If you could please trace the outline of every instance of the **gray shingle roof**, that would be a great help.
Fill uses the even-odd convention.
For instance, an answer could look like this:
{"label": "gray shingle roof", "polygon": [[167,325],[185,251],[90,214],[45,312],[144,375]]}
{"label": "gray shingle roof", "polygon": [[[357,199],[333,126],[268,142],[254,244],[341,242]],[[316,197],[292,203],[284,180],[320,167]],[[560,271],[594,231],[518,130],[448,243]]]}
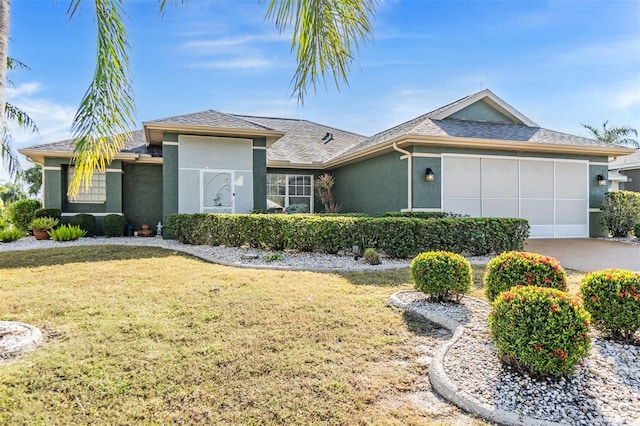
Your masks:
{"label": "gray shingle roof", "polygon": [[[277,140],[267,151],[267,158],[271,161],[289,161],[293,163],[302,163],[325,162],[333,158],[362,141],[366,136],[344,131],[305,120],[297,119],[275,118],[238,115],[233,116],[259,125],[282,132],[284,136]],[[322,139],[329,133],[334,137],[329,141]]]}
{"label": "gray shingle roof", "polygon": [[609,169],[616,169],[623,168],[629,166],[635,168],[640,168],[640,149],[637,149],[634,153],[625,156],[621,156],[616,159],[609,164]]}
{"label": "gray shingle roof", "polygon": [[[131,140],[127,141],[121,152],[126,153],[147,154],[156,157],[162,157],[162,148],[158,146],[147,146],[144,133],[142,130],[138,130],[131,133],[132,137]],[[45,152],[72,152],[74,148],[74,139],[68,139],[60,141],[32,146],[27,149],[32,150],[37,150]]]}
{"label": "gray shingle roof", "polygon": [[147,123],[171,124],[193,126],[211,127],[237,129],[272,130],[271,128],[247,121],[235,115],[221,113],[213,110],[205,111],[166,118],[150,121]]}
{"label": "gray shingle roof", "polygon": [[484,139],[493,140],[532,142],[573,146],[610,147],[612,146],[604,142],[542,128],[510,123],[486,122],[453,119],[449,118],[441,120],[431,119],[441,109],[418,117],[414,119],[368,138],[344,154],[353,154],[378,145],[382,145],[401,136],[423,136]]}

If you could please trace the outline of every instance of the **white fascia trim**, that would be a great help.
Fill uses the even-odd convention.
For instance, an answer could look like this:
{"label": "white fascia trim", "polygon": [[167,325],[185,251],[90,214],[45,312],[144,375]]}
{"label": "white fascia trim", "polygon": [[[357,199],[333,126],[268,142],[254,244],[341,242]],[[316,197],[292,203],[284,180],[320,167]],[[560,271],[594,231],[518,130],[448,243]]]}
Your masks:
{"label": "white fascia trim", "polygon": [[119,173],[124,174],[124,171],[120,169],[105,169],[105,172],[110,173]]}
{"label": "white fascia trim", "polygon": [[121,215],[119,216],[123,216],[125,215],[121,212],[101,213],[82,213],[78,212],[70,213],[63,213],[65,212],[61,213],[61,216],[68,217],[74,216],[80,214],[89,214],[94,216],[103,217],[112,214]]}
{"label": "white fascia trim", "polygon": [[162,141],[162,145],[174,146],[178,146],[179,144],[178,142],[166,141]]}
{"label": "white fascia trim", "polygon": [[252,149],[255,150],[265,150],[266,152],[267,148],[268,147],[254,146],[253,146]]}
{"label": "white fascia trim", "polygon": [[589,165],[592,166],[609,166],[609,164],[605,162],[591,162],[590,160]]}
{"label": "white fascia trim", "polygon": [[608,165],[609,170],[629,170],[636,169],[640,168],[640,162],[636,162],[638,163],[617,164],[612,165]]}
{"label": "white fascia trim", "polygon": [[603,211],[599,208],[589,208],[589,213],[599,213]]}
{"label": "white fascia trim", "polygon": [[436,158],[441,158],[442,156],[442,154],[429,153],[415,153],[415,152],[411,155],[414,157]]}
{"label": "white fascia trim", "polygon": [[57,166],[44,166],[43,169],[43,171],[61,171],[61,167]]}
{"label": "white fascia trim", "polygon": [[562,158],[536,157],[530,157],[508,156],[493,155],[475,154],[444,153],[441,155],[448,157],[456,157],[489,158],[507,160],[534,161],[545,161],[556,162],[575,163],[579,163],[583,164],[588,163],[588,160],[560,159]]}

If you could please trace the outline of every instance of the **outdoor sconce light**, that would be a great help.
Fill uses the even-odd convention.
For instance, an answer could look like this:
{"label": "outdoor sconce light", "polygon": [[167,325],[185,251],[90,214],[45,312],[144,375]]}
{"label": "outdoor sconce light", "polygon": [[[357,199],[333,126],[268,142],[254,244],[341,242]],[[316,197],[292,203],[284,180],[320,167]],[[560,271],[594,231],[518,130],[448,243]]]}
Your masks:
{"label": "outdoor sconce light", "polygon": [[606,185],[606,181],[605,177],[601,174],[598,174],[597,177],[597,182],[599,186],[604,186]]}
{"label": "outdoor sconce light", "polygon": [[425,181],[434,181],[435,179],[435,175],[431,168],[427,168],[425,174]]}

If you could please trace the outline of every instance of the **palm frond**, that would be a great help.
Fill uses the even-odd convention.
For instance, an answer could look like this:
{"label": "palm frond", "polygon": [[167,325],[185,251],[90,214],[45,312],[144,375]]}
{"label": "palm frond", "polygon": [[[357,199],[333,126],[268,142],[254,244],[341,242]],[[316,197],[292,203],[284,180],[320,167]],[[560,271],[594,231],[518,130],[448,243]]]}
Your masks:
{"label": "palm frond", "polygon": [[29,66],[22,62],[14,58],[8,57],[7,60],[7,70],[23,69],[30,70],[32,69]]}
{"label": "palm frond", "polygon": [[18,157],[12,147],[12,140],[10,131],[6,124],[6,120],[4,120],[1,125],[0,134],[0,156],[10,176],[18,176],[22,170]]}
{"label": "palm frond", "polygon": [[[77,195],[81,186],[89,188],[95,170],[103,171],[123,147],[130,137],[130,130],[133,126],[134,102],[129,63],[127,33],[123,23],[123,11],[121,7],[121,0],[95,0],[95,6],[98,38],[97,43],[96,66],[93,79],[82,100],[72,126],[72,136],[75,140],[73,158],[76,172],[73,179],[69,184],[69,196]],[[72,16],[76,12],[79,1],[74,0],[70,6],[68,13]]]}
{"label": "palm frond", "polygon": [[18,107],[8,102],[7,102],[5,106],[5,117],[7,120],[14,121],[23,129],[32,133],[38,133],[39,131],[37,125],[33,119],[25,112]]}
{"label": "palm frond", "polygon": [[582,126],[590,131],[590,135],[599,140],[607,143],[632,146],[636,148],[640,148],[640,142],[631,136],[638,137],[638,132],[636,129],[626,126],[607,128],[608,121],[605,121],[602,125],[602,130],[589,125],[580,123]]}
{"label": "palm frond", "polygon": [[303,105],[309,86],[316,92],[319,84],[327,85],[326,81],[329,76],[338,90],[343,83],[348,85],[348,73],[355,54],[361,44],[370,38],[372,31],[371,18],[375,12],[379,0],[270,0],[265,19],[272,19],[281,34],[293,23],[293,32],[291,48],[295,53],[298,66],[292,79],[293,92],[292,96],[296,96],[299,103]]}

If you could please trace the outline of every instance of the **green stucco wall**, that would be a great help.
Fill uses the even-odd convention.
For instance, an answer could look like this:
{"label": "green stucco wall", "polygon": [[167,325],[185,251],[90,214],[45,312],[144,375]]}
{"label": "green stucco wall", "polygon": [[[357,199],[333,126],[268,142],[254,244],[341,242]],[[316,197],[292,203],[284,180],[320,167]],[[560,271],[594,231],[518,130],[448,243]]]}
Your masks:
{"label": "green stucco wall", "polygon": [[461,110],[451,115],[450,118],[456,119],[480,121],[503,122],[511,123],[515,122],[486,103],[486,102],[482,100],[472,104]]}
{"label": "green stucco wall", "polygon": [[407,208],[407,160],[400,160],[401,153],[393,152],[329,171],[334,177],[337,202],[341,204],[343,212],[360,212],[372,215],[379,212],[396,211]]}
{"label": "green stucco wall", "polygon": [[[266,191],[267,180],[266,177],[267,173],[266,160],[266,149],[253,149],[253,209],[259,211],[266,211],[267,206],[266,201],[267,196]],[[257,138],[253,140],[253,147],[266,147],[266,140],[263,138]]]}
{"label": "green stucco wall", "polygon": [[163,221],[163,183],[162,185],[163,171],[161,165],[135,164],[124,164],[123,185],[125,189],[123,196],[123,211],[126,222],[133,224],[135,229],[140,229],[143,223],[149,224],[154,230],[156,224]]}
{"label": "green stucco wall", "polygon": [[632,191],[640,192],[640,170],[626,170],[621,173],[627,176],[631,181],[620,184],[620,187],[625,190]]}
{"label": "green stucco wall", "polygon": [[[178,145],[173,145],[163,144],[162,189],[162,214],[163,218],[168,215],[178,213]],[[178,141],[178,134],[164,133],[163,137],[163,141],[177,143]]]}
{"label": "green stucco wall", "polygon": [[[441,209],[442,170],[441,165],[441,158],[427,157],[412,157],[413,168],[412,173],[413,188],[412,197],[412,209]],[[431,168],[435,176],[435,181],[425,181],[426,168]]]}
{"label": "green stucco wall", "polygon": [[[606,177],[608,172],[608,167],[605,165],[589,165],[589,208],[592,209],[601,207],[607,190],[607,186],[599,186],[597,182],[597,176],[600,174]],[[601,222],[602,218],[602,212],[589,212],[589,233],[590,237],[604,237],[608,234]]]}

